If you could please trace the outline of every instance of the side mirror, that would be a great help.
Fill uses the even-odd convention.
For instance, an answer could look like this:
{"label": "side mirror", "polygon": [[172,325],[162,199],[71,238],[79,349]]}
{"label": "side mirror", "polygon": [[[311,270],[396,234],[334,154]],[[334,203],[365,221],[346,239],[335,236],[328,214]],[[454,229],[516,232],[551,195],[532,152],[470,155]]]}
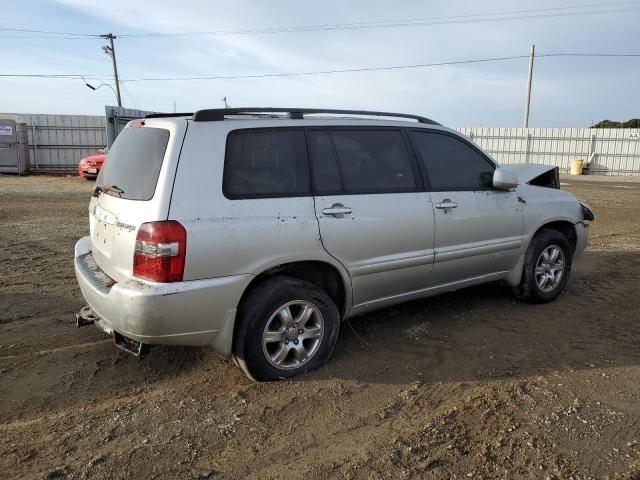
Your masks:
{"label": "side mirror", "polygon": [[493,178],[493,187],[499,190],[509,190],[517,187],[519,182],[516,173],[510,170],[502,168],[498,168],[494,171]]}

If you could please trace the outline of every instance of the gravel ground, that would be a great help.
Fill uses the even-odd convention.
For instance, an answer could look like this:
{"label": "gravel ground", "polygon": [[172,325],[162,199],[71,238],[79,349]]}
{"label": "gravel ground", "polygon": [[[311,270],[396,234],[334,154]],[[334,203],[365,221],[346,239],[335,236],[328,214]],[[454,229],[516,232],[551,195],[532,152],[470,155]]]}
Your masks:
{"label": "gravel ground", "polygon": [[141,360],[119,353],[108,338],[93,327],[75,329],[72,314],[84,304],[75,282],[71,257],[75,240],[87,232],[87,206],[92,183],[78,178],[0,176],[0,394],[0,478],[93,479],[133,478],[156,479],[306,478],[385,479],[412,478],[536,478],[561,479],[640,478],[640,181],[563,178],[564,187],[590,203],[597,215],[588,251],[576,261],[566,292],[552,304],[533,306],[515,301],[504,287],[494,284],[464,290],[376,312],[344,324],[333,361],[324,368],[291,381],[257,384],[249,382],[234,365],[207,348],[155,348]]}

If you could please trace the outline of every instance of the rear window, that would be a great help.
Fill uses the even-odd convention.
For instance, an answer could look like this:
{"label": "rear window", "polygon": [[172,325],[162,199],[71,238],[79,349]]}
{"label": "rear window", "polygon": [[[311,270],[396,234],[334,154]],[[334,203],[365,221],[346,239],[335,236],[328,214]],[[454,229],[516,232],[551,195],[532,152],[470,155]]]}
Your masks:
{"label": "rear window", "polygon": [[310,185],[307,154],[304,132],[300,130],[287,130],[279,129],[264,131],[234,131],[229,134],[223,180],[223,190],[226,196],[233,199],[267,197],[297,196],[310,195]]}
{"label": "rear window", "polygon": [[97,186],[116,186],[120,191],[106,190],[105,193],[127,199],[134,200],[149,200],[153,197],[169,138],[169,131],[164,129],[147,127],[133,128],[129,127],[124,129],[118,136],[109,151],[103,167],[97,179]]}

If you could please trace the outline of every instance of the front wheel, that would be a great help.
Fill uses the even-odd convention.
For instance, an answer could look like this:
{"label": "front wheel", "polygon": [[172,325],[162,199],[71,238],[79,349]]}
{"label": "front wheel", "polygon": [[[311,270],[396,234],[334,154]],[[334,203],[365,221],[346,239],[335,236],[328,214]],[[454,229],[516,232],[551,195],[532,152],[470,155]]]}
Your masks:
{"label": "front wheel", "polygon": [[543,303],[552,301],[562,292],[570,276],[572,264],[573,250],[566,236],[555,230],[543,229],[534,236],[526,253],[521,282],[516,290],[517,295],[526,301],[533,303]]}
{"label": "front wheel", "polygon": [[260,381],[288,378],[319,367],[327,361],[333,351],[338,335],[340,319],[338,310],[331,298],[321,289],[312,283],[289,277],[279,276],[265,281],[253,289],[243,301],[239,309],[238,325],[234,337],[234,355],[237,363],[250,378]]}

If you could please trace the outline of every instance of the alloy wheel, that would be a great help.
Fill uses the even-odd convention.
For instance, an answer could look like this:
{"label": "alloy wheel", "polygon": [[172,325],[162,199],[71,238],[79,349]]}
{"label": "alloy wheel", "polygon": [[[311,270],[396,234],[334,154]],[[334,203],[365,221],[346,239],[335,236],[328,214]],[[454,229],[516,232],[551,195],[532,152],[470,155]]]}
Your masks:
{"label": "alloy wheel", "polygon": [[264,329],[262,337],[262,344],[265,357],[270,364],[278,369],[287,370],[298,368],[310,361],[318,351],[324,335],[324,322],[321,312],[316,306],[309,302],[301,300],[294,300],[277,308],[269,319]]}
{"label": "alloy wheel", "polygon": [[535,274],[535,279],[538,287],[542,292],[547,293],[551,292],[559,285],[564,274],[565,266],[565,257],[562,249],[557,245],[549,245],[540,254],[536,263]]}

